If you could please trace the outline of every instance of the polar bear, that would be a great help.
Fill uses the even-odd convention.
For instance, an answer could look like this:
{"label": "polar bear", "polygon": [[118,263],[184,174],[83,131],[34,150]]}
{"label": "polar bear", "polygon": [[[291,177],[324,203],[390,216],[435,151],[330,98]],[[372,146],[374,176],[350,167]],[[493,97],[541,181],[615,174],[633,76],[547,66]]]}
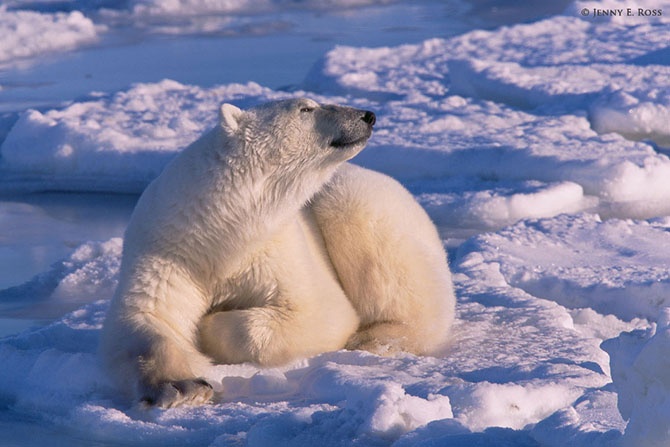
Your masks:
{"label": "polar bear", "polygon": [[228,103],[220,108],[220,123],[180,153],[146,189],[137,204],[126,231],[119,282],[101,333],[101,356],[114,379],[142,403],[162,407],[205,403],[213,397],[213,387],[204,379],[212,363],[252,362],[261,366],[281,365],[294,359],[340,349],[365,349],[385,356],[400,351],[428,354],[445,343],[454,315],[455,298],[445,252],[433,223],[407,190],[388,176],[346,163],[365,146],[376,120],[372,112],[334,105],[322,105],[308,98],[271,102],[244,111]]}

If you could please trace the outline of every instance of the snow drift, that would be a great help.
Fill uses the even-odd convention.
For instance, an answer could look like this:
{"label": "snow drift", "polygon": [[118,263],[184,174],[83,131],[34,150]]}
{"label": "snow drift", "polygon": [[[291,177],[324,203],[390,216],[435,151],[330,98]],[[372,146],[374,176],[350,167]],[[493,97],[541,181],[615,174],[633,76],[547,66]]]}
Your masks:
{"label": "snow drift", "polygon": [[6,6],[0,6],[0,67],[10,65],[41,55],[65,51],[87,44],[91,44],[97,41],[99,32],[103,31],[105,26],[97,26],[88,18],[78,11],[74,11],[67,13],[44,13],[29,11],[8,11]]}

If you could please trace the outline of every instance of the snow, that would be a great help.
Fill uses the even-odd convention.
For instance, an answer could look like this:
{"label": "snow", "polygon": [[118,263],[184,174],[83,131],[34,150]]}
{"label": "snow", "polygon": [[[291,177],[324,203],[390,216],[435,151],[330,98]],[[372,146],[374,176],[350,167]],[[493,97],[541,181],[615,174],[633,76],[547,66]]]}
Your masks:
{"label": "snow", "polygon": [[[616,220],[601,221],[595,214],[583,214],[576,217],[564,215],[545,221],[524,221],[493,234],[475,237],[463,245],[461,249],[474,244],[490,248],[476,251],[486,262],[498,264],[506,283],[519,288],[534,296],[549,299],[569,309],[591,309],[604,315],[613,315],[625,320],[638,316],[654,320],[662,309],[670,306],[670,273],[666,266],[668,259],[664,252],[670,252],[670,235],[667,222]],[[616,267],[610,265],[613,257],[617,258]],[[617,275],[608,275],[614,269]],[[597,244],[591,240],[597,236]]]}
{"label": "snow", "polygon": [[44,13],[29,11],[8,11],[6,6],[0,6],[0,68],[23,61],[28,58],[70,50],[79,46],[93,43],[98,40],[98,35],[105,27],[95,25],[91,20],[78,11],[74,11],[67,13]]}
{"label": "snow", "polygon": [[[58,261],[29,279],[0,281],[0,323],[10,325],[29,313],[53,319],[47,326],[17,331],[0,339],[0,432],[18,420],[27,432],[51,429],[68,444],[256,446],[320,445],[397,446],[475,445],[554,446],[667,445],[670,441],[670,388],[666,355],[670,343],[670,71],[668,2],[572,1],[561,14],[529,22],[394,46],[368,47],[335,45],[292,88],[279,90],[251,82],[197,85],[168,79],[72,97],[67,103],[31,109],[17,105],[16,113],[2,116],[0,138],[0,259],[2,271],[13,277],[16,247],[27,242],[45,244],[50,231],[76,235]],[[437,357],[379,357],[364,352],[334,351],[269,370],[248,364],[213,366],[207,376],[217,392],[214,404],[197,408],[143,409],[121,399],[101,369],[96,350],[99,333],[118,275],[122,242],[119,229],[125,210],[74,215],[19,198],[32,191],[139,193],[179,150],[216,122],[218,105],[227,101],[242,107],[297,95],[374,110],[379,118],[372,140],[354,162],[390,174],[404,183],[434,219],[449,250],[458,301],[453,343]],[[94,44],[122,25],[139,32],[171,34],[175,40],[189,33],[288,33],[279,24],[309,10],[325,15],[392,8],[392,1],[291,2],[287,1],[192,1],[70,2],[68,12],[60,11],[61,2],[10,2],[0,9],[0,64],[41,63],[39,58]],[[469,6],[455,2],[450,7],[465,15]],[[618,10],[624,15],[601,15],[596,10]],[[95,228],[81,232],[74,220]]]}
{"label": "snow", "polygon": [[74,190],[97,190],[116,192],[140,192],[162,169],[178,149],[183,148],[217,120],[218,107],[222,102],[243,99],[247,102],[258,96],[264,100],[282,96],[256,84],[239,85],[235,84],[207,89],[179,84],[175,81],[165,80],[154,84],[138,84],[126,91],[107,96],[94,94],[91,100],[74,103],[64,109],[50,110],[45,113],[34,110],[25,111],[14,125],[2,146],[2,156],[9,186],[13,178],[25,188],[31,183],[47,189]]}
{"label": "snow", "polygon": [[[47,327],[6,338],[0,346],[7,367],[0,375],[0,392],[21,413],[46,415],[47,420],[71,431],[80,431],[100,442],[140,439],[151,444],[168,443],[223,445],[236,436],[251,445],[266,445],[271,439],[279,445],[304,445],[321,438],[326,445],[340,445],[338,439],[351,441],[354,445],[387,444],[419,436],[416,430],[433,421],[451,421],[441,429],[431,428],[440,436],[462,436],[500,427],[529,432],[528,437],[544,437],[559,421],[564,433],[580,442],[599,436],[600,440],[625,427],[614,405],[615,395],[610,386],[608,355],[598,347],[604,339],[617,336],[621,331],[649,327],[646,320],[632,317],[640,301],[663,308],[644,286],[651,279],[662,285],[667,282],[667,272],[644,270],[669,261],[667,246],[639,247],[640,241],[652,242],[649,232],[667,233],[667,225],[642,221],[601,221],[590,214],[523,222],[504,231],[479,235],[460,247],[453,266],[460,303],[455,342],[441,358],[404,355],[387,359],[360,352],[328,353],[277,369],[263,370],[250,365],[213,366],[208,377],[222,393],[215,405],[198,409],[140,410],[118,401],[99,367],[95,352],[99,331],[118,270],[120,239],[85,244],[64,261],[39,277],[43,285],[32,284],[30,289],[50,293],[46,284],[57,283],[55,295],[78,283],[85,292],[102,299],[73,312]],[[572,288],[580,290],[584,302],[622,301],[620,313],[623,319],[569,302]],[[649,253],[655,256],[626,267],[605,265],[605,261],[623,252],[633,257]],[[628,305],[622,292],[616,294],[592,285],[596,277],[606,281],[614,291],[628,290]],[[531,292],[532,276],[553,278],[537,292]],[[600,250],[593,258],[583,256],[584,248]],[[558,420],[557,412],[571,417]]]}
{"label": "snow", "polygon": [[650,329],[623,333],[616,338],[607,341],[603,346],[609,353],[612,358],[612,376],[619,393],[618,407],[623,417],[629,420],[625,433],[622,439],[622,445],[629,446],[641,445],[658,446],[667,445],[670,434],[666,419],[670,406],[667,372],[668,365],[665,354],[668,348],[668,309],[666,308],[656,324]]}

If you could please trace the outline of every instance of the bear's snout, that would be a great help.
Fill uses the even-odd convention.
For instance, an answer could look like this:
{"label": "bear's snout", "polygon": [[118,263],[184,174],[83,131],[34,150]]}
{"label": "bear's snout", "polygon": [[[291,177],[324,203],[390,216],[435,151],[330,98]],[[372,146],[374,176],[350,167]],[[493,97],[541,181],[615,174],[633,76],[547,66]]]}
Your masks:
{"label": "bear's snout", "polygon": [[373,126],[376,122],[376,116],[373,112],[369,111],[365,111],[364,115],[361,119],[370,126]]}

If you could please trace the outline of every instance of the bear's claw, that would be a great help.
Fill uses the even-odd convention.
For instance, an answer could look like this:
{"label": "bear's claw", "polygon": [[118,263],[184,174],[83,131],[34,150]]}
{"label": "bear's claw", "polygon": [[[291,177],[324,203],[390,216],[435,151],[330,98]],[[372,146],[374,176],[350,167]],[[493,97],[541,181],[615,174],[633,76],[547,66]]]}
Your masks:
{"label": "bear's claw", "polygon": [[143,396],[140,400],[141,404],[146,407],[172,408],[182,405],[198,405],[206,403],[210,401],[214,393],[213,388],[208,382],[200,378],[175,381],[164,382],[154,386],[146,386]]}

